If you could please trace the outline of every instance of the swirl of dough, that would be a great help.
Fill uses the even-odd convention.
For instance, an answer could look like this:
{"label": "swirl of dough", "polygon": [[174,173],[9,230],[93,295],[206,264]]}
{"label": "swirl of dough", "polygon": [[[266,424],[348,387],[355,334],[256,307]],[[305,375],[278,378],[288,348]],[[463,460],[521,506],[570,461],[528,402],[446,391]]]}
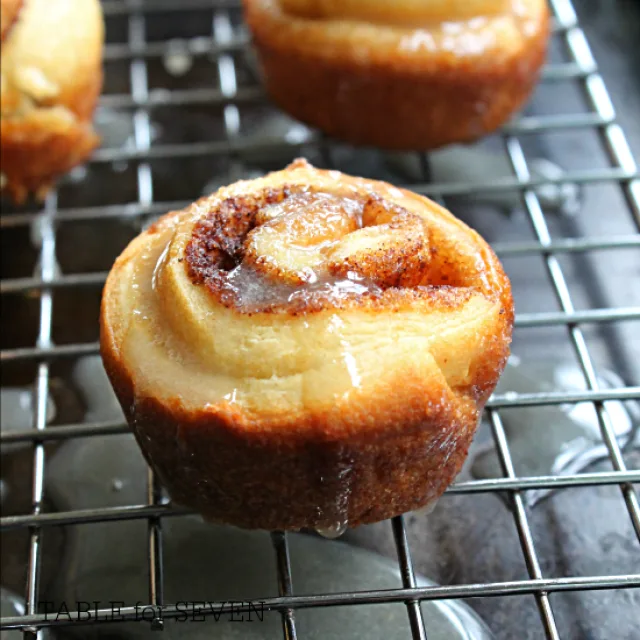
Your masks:
{"label": "swirl of dough", "polygon": [[[494,253],[478,235],[432,201],[387,184],[316,169],[300,159],[282,171],[254,180],[237,182],[179,212],[170,213],[132,242],[116,262],[105,287],[102,314],[102,354],[109,374],[143,450],[177,501],[194,507],[209,517],[245,526],[293,528],[373,521],[433,501],[460,467],[483,405],[495,385],[507,357],[514,311],[508,281]],[[372,495],[384,484],[389,499],[372,505]],[[390,461],[403,467],[398,476],[389,470]],[[293,480],[298,491],[290,495]]]}

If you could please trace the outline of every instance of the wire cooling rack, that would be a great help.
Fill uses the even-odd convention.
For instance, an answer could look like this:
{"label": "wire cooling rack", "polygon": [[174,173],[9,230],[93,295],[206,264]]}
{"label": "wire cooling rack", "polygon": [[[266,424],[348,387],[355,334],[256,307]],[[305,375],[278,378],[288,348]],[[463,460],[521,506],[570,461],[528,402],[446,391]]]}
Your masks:
{"label": "wire cooling rack", "polygon": [[[447,493],[507,492],[529,577],[520,581],[417,587],[403,516],[391,520],[403,586],[395,590],[296,595],[292,581],[287,535],[277,531],[271,534],[277,562],[279,596],[265,599],[265,608],[281,612],[284,638],[296,638],[295,611],[302,608],[398,602],[406,604],[413,639],[428,637],[419,603],[424,600],[534,594],[546,638],[560,638],[549,595],[559,591],[640,588],[640,574],[549,578],[543,576],[522,494],[533,489],[613,485],[619,487],[635,534],[640,540],[640,509],[633,483],[640,483],[640,470],[627,468],[605,401],[640,399],[640,385],[603,389],[598,386],[597,371],[584,327],[640,320],[640,307],[577,308],[561,260],[566,254],[634,250],[640,247],[640,175],[584,34],[569,0],[550,0],[554,15],[554,41],[566,50],[567,60],[546,66],[541,84],[573,83],[581,92],[582,110],[571,113],[519,117],[496,136],[509,163],[511,176],[480,183],[462,182],[433,183],[428,180],[428,157],[418,153],[424,177],[408,185],[411,189],[446,200],[453,196],[506,192],[518,194],[534,238],[499,244],[498,253],[509,257],[538,256],[544,265],[546,286],[551,288],[559,310],[519,314],[517,328],[556,327],[562,329],[584,376],[586,390],[569,393],[558,391],[493,396],[486,410],[504,477],[458,482]],[[244,175],[246,155],[257,151],[298,154],[312,150],[328,165],[334,165],[331,142],[313,132],[301,142],[287,138],[263,140],[243,134],[243,119],[247,110],[268,104],[259,82],[238,65],[248,48],[248,37],[239,26],[238,2],[196,0],[104,1],[108,40],[105,59],[107,80],[100,107],[127,114],[133,130],[129,145],[100,148],[89,162],[89,171],[125,163],[134,173],[132,180],[114,171],[101,178],[103,202],[95,202],[75,183],[65,184],[48,196],[42,208],[2,213],[3,234],[37,227],[40,239],[35,273],[1,279],[3,310],[25,297],[37,300],[39,317],[35,344],[3,347],[1,358],[4,371],[23,364],[35,372],[34,424],[30,430],[2,432],[2,446],[22,442],[33,446],[31,513],[2,517],[1,530],[26,529],[30,535],[25,616],[2,619],[2,628],[22,629],[27,637],[36,637],[39,628],[65,623],[46,618],[38,609],[43,537],[49,528],[64,525],[135,519],[148,520],[149,605],[161,609],[164,620],[179,614],[163,597],[162,519],[184,513],[164,503],[153,474],[149,471],[147,504],[52,513],[44,512],[45,443],[89,436],[98,438],[128,432],[124,422],[86,422],[46,426],[52,365],[98,352],[96,341],[53,343],[52,334],[55,325],[54,298],[61,291],[99,291],[107,271],[59,273],[60,239],[66,225],[81,221],[99,226],[112,219],[143,220],[184,205],[201,194],[178,188],[172,191],[156,174],[157,161],[180,173],[184,164],[199,158],[237,178]],[[593,404],[610,463],[610,471],[558,476],[517,477],[500,412],[518,407],[580,403]],[[589,186],[607,184],[621,192],[633,231],[620,236],[588,235],[554,239],[538,188],[566,184]],[[573,170],[552,178],[533,174],[522,139],[549,133],[587,129],[598,136],[608,162],[603,166]],[[180,53],[196,60],[206,57],[211,63],[211,78],[186,87],[174,84],[160,91],[149,84],[153,69],[177,43],[150,31],[157,14],[192,15],[192,32],[180,33]],[[155,116],[185,118],[182,109],[200,106],[219,110],[219,128],[208,141],[196,138],[184,126],[173,140],[158,140],[153,134]],[[134,619],[136,612],[132,607],[121,609],[123,619]],[[115,202],[112,192],[124,193],[128,194]]]}

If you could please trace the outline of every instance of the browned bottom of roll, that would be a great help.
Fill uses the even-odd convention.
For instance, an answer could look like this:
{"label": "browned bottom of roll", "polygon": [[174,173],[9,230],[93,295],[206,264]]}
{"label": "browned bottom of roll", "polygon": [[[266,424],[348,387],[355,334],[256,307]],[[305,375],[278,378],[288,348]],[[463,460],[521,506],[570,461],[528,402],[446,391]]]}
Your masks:
{"label": "browned bottom of roll", "polygon": [[[295,530],[303,528],[353,527],[385,519],[432,504],[460,472],[477,426],[478,412],[473,401],[462,404],[425,379],[397,379],[392,387],[381,388],[375,398],[368,398],[366,405],[321,413],[297,420],[295,424],[283,424],[280,432],[265,432],[233,411],[187,410],[178,402],[169,405],[152,398],[134,399],[131,371],[126,370],[108,345],[102,352],[106,370],[130,419],[141,450],[176,503],[193,509],[208,519],[246,528]],[[326,423],[333,421],[351,425],[339,439],[326,433]],[[376,420],[378,435],[358,428],[372,420]],[[502,363],[503,351],[496,341],[496,364]],[[424,406],[429,406],[428,423],[424,418]],[[486,373],[493,378],[496,372],[493,367]]]}
{"label": "browned bottom of roll", "polygon": [[379,71],[375,75],[343,64],[300,58],[275,50],[264,44],[258,45],[267,89],[272,99],[283,109],[302,122],[315,127],[336,138],[360,145],[370,145],[392,150],[428,150],[454,143],[471,142],[498,129],[525,103],[538,79],[538,71],[546,54],[542,39],[538,46],[507,66],[490,69],[479,75],[466,73],[464,68],[428,76]]}

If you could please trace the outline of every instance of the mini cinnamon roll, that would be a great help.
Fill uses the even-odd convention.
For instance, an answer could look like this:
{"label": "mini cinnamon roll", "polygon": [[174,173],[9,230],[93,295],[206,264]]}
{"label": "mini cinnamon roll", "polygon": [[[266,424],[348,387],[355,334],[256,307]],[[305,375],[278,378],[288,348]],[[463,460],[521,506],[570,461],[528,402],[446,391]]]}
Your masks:
{"label": "mini cinnamon roll", "polygon": [[546,54],[549,29],[549,11],[545,0],[289,0],[244,0],[246,20],[252,33],[267,90],[278,105],[299,120],[352,143],[399,150],[428,150],[452,143],[469,142],[495,130],[525,103],[536,83]]}
{"label": "mini cinnamon roll", "polygon": [[1,0],[3,22],[0,70],[1,91],[0,96],[0,188],[5,191],[19,204],[31,193],[43,198],[57,177],[84,161],[99,142],[91,122],[102,84],[102,54],[104,33],[100,0]]}
{"label": "mini cinnamon roll", "polygon": [[332,529],[377,521],[428,505],[437,499],[461,469],[485,402],[495,387],[506,361],[514,321],[510,284],[496,256],[479,235],[433,201],[388,184],[317,169],[299,159],[284,170],[225,187],[185,209],[167,214],[130,244],[115,263],[104,288],[101,316],[101,351],[107,373],[144,454],[176,502],[192,508],[209,519],[247,528],[296,530],[302,528]]}

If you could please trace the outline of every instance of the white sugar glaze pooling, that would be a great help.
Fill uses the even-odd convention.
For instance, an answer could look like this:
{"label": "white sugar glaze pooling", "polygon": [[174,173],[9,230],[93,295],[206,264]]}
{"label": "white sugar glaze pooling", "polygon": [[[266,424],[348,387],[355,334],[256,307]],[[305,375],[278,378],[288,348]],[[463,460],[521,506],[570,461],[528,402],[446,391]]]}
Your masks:
{"label": "white sugar glaze pooling", "polygon": [[306,298],[312,295],[321,294],[330,299],[337,299],[344,298],[349,295],[363,295],[380,296],[383,292],[381,287],[353,272],[349,272],[346,278],[338,278],[320,270],[312,272],[313,276],[310,280],[301,285],[292,285],[282,282],[277,282],[258,272],[251,266],[240,264],[230,272],[224,287],[234,294],[235,300],[238,306],[248,310],[267,306],[283,304]]}

